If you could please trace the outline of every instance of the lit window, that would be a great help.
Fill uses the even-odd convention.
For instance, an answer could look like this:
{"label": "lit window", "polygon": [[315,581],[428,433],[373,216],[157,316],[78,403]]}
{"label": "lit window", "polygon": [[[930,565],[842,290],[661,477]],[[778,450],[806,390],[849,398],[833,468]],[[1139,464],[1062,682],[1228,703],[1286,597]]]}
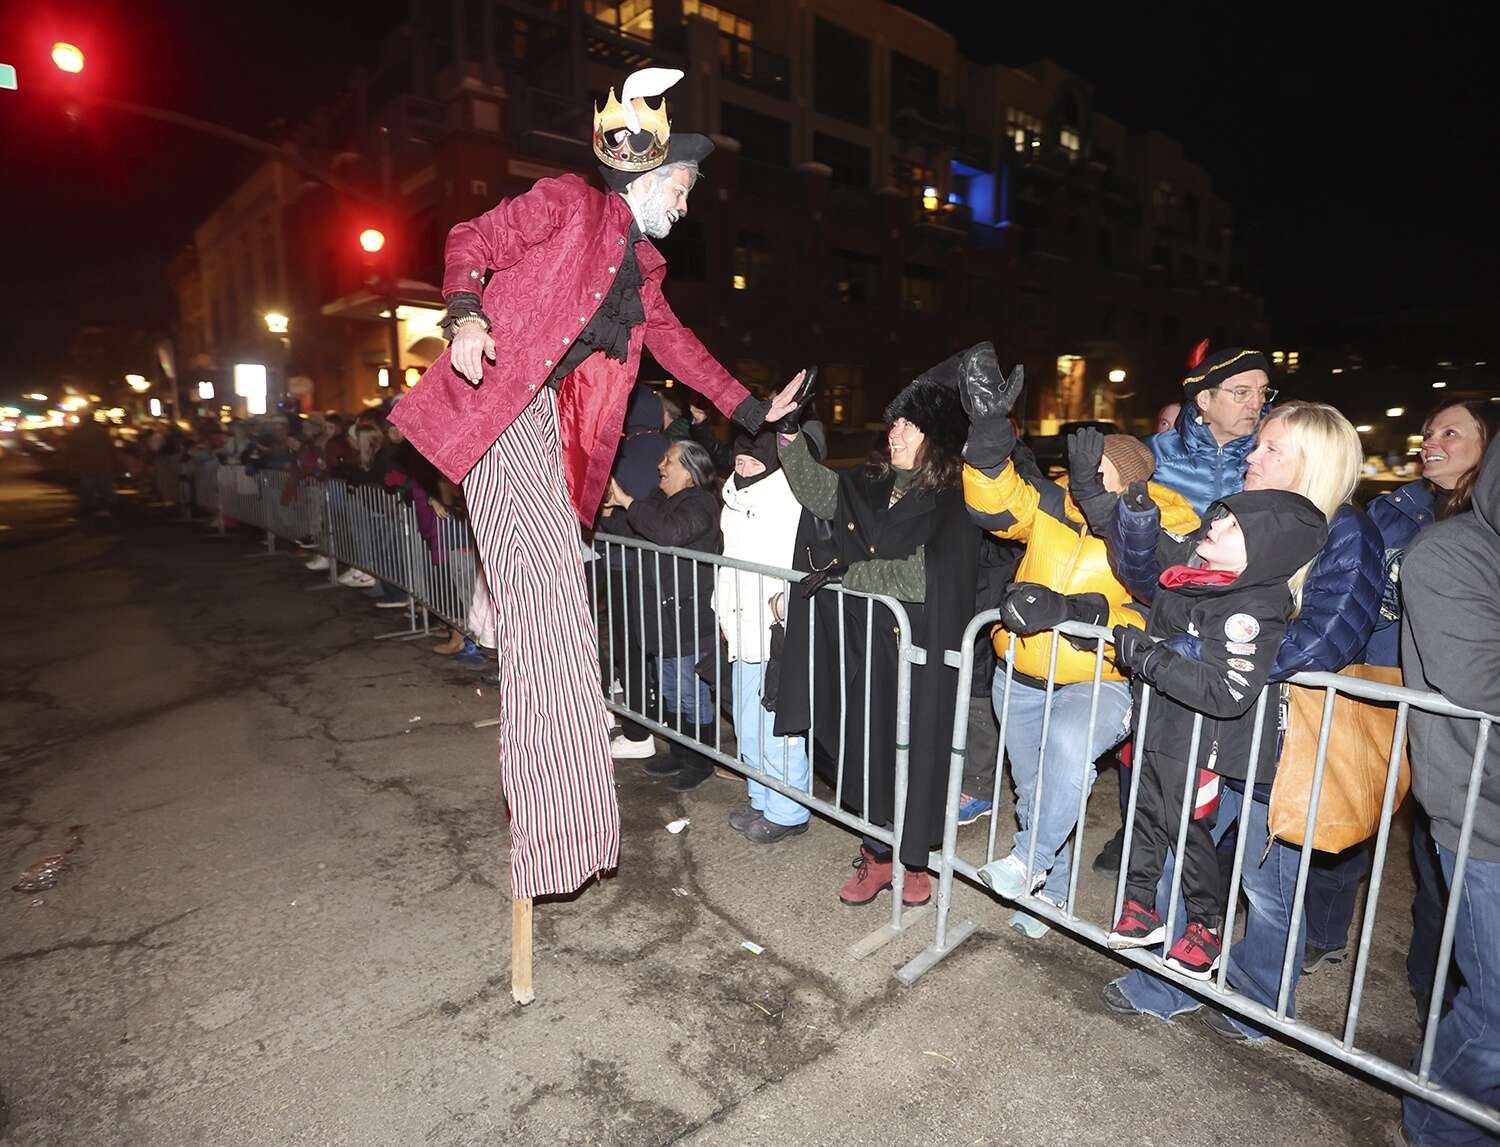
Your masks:
{"label": "lit window", "polygon": [[1272,351],[1272,363],[1278,365],[1282,365],[1285,357],[1284,352],[1279,350]]}
{"label": "lit window", "polygon": [[736,290],[746,290],[748,286],[746,276],[741,274],[735,274],[733,277],[733,288]]}
{"label": "lit window", "polygon": [[650,40],[654,28],[652,0],[620,0],[614,3],[607,0],[585,0],[585,11],[596,22],[628,35]]}
{"label": "lit window", "polygon": [[684,19],[694,16],[699,16],[715,23],[723,34],[745,41],[754,41],[754,25],[752,21],[728,11],[718,5],[700,2],[702,0],[683,0],[682,9]]}
{"label": "lit window", "polygon": [[1026,152],[1029,143],[1032,148],[1039,147],[1042,130],[1042,124],[1039,118],[1014,108],[1008,108],[1006,116],[1006,129],[1005,134],[1012,142],[1014,150],[1019,153]]}
{"label": "lit window", "polygon": [[1078,159],[1081,147],[1081,138],[1076,129],[1064,127],[1059,132],[1059,144],[1069,155],[1071,159]]}

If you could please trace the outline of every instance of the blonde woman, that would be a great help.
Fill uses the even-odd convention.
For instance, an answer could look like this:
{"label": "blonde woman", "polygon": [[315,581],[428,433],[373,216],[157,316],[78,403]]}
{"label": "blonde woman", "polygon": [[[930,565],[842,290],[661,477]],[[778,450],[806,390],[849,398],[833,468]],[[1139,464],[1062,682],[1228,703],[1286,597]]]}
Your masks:
{"label": "blonde woman", "polygon": [[[1299,493],[1315,504],[1329,520],[1329,538],[1316,558],[1291,580],[1300,605],[1280,644],[1270,680],[1277,683],[1301,671],[1335,672],[1359,659],[1379,616],[1383,564],[1380,534],[1368,517],[1349,502],[1356,486],[1363,454],[1358,435],[1344,415],[1326,404],[1295,401],[1275,408],[1262,422],[1247,461],[1245,490],[1283,490]],[[1283,960],[1292,929],[1291,916],[1300,850],[1277,842],[1268,846],[1268,802],[1274,768],[1258,776],[1252,792],[1240,782],[1226,780],[1213,833],[1217,841],[1235,824],[1248,835],[1243,886],[1249,905],[1244,936],[1231,949],[1227,982],[1241,993],[1272,1008],[1276,1006]],[[1108,542],[1112,566],[1140,601],[1152,600],[1160,570],[1173,562],[1177,547],[1196,547],[1197,532],[1180,542],[1159,530],[1157,507],[1132,489],[1117,504]],[[1201,1001],[1142,969],[1106,985],[1104,1002],[1118,1012],[1151,1014],[1164,1020],[1202,1007]],[[1232,1040],[1267,1039],[1264,1031],[1208,1007],[1204,1021],[1215,1033]],[[1288,1016],[1295,1013],[1295,987],[1303,965],[1303,941],[1316,921],[1297,922]],[[1157,896],[1162,915],[1171,878],[1170,862]],[[1253,643],[1254,636],[1239,635],[1244,643]]]}

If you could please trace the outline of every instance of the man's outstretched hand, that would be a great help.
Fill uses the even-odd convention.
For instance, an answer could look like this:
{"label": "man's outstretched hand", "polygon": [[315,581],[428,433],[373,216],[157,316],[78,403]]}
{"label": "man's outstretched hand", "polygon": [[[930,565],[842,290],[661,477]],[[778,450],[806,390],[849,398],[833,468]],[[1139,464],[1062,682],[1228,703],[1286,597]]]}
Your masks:
{"label": "man's outstretched hand", "polygon": [[788,384],[775,395],[765,417],[765,424],[777,423],[798,408],[807,396],[801,392],[808,372],[804,369],[798,372]]}
{"label": "man's outstretched hand", "polygon": [[450,360],[454,370],[473,386],[478,386],[482,381],[482,359],[487,359],[493,364],[496,360],[496,345],[493,339],[479,322],[465,324],[460,327],[452,340]]}

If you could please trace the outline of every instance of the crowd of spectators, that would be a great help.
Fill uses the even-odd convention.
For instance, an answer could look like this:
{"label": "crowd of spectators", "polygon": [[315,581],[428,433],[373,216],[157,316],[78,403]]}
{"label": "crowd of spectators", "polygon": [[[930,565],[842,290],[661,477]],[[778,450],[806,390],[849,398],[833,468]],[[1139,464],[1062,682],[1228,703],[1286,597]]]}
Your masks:
{"label": "crowd of spectators", "polygon": [[[799,415],[726,444],[700,406],[641,386],[631,397],[616,465],[595,528],[603,674],[628,707],[704,746],[728,746],[775,786],[750,782],[729,823],[755,845],[775,845],[806,832],[815,774],[839,782],[844,802],[876,824],[891,827],[897,644],[859,598],[813,594],[828,584],[895,597],[910,619],[912,642],[949,649],[978,609],[999,608],[1005,621],[980,641],[988,661],[976,683],[959,818],[964,825],[995,814],[996,718],[1008,704],[1004,751],[1015,792],[1014,821],[984,879],[1008,900],[1035,893],[1059,906],[1068,898],[1072,835],[1100,765],[1129,766],[1142,681],[1227,728],[1253,705],[1256,690],[1234,688],[1172,697],[1173,665],[1185,658],[1198,678],[1214,669],[1202,646],[1227,639],[1231,665],[1277,688],[1293,674],[1365,664],[1406,668],[1408,683],[1495,712],[1495,643],[1500,605],[1493,579],[1500,514],[1500,465],[1493,403],[1446,402],[1424,421],[1419,477],[1358,507],[1353,498],[1365,462],[1357,432],[1333,406],[1278,398],[1263,357],[1240,349],[1207,357],[1148,439],[1083,431],[1070,443],[1070,473],[1054,480],[1036,470],[1009,414],[1022,380],[1002,372],[983,343],[918,377],[886,410],[887,432],[866,464],[830,469],[820,425]],[[1274,1009],[1288,940],[1294,934],[1291,1016],[1298,977],[1344,960],[1371,847],[1313,857],[1302,919],[1291,916],[1301,850],[1268,834],[1267,802],[1282,743],[1272,727],[1252,785],[1242,767],[1219,767],[1195,839],[1188,911],[1177,910],[1179,936],[1164,935],[1176,826],[1152,858],[1135,853],[1126,910],[1111,941],[1162,943],[1186,974],[1206,978],[1218,967],[1220,912],[1201,909],[1228,886],[1226,856],[1245,833],[1245,931],[1229,955],[1228,984]],[[1494,904],[1500,849],[1492,824],[1500,794],[1491,768],[1462,889],[1451,885],[1473,736],[1446,719],[1412,717],[1416,809],[1411,859],[1418,878],[1408,984],[1419,1010],[1431,1001],[1445,903],[1465,896],[1442,1006],[1433,1076],[1491,1104],[1500,1098],[1500,941]],[[209,461],[332,483],[337,491],[373,486],[410,501],[437,563],[452,543],[436,523],[465,520],[464,498],[377,409],[353,417],[313,414],[150,428],[132,441],[125,464],[100,425],[85,420],[72,439],[84,511],[109,514],[122,467],[159,504],[174,503],[183,480]],[[930,661],[911,668],[910,771],[903,856],[908,904],[931,897],[925,860],[940,831],[953,703],[950,672]],[[1232,612],[1223,634],[1207,635],[1158,620],[1167,600],[1203,582],[1200,558],[1242,525],[1241,561],[1213,584],[1233,584],[1247,544],[1287,598],[1284,616]],[[1103,988],[1111,1009],[1166,1019],[1201,1010],[1208,1027],[1228,1040],[1265,1040],[1264,1028],[1212,1009],[1167,979],[1140,968]],[[704,754],[622,718],[611,751],[685,793],[714,775]],[[433,651],[483,673],[495,666],[493,615],[481,573],[465,626],[453,628]],[[838,895],[847,904],[868,904],[893,883],[891,846],[867,837]],[[1404,1135],[1417,1144],[1460,1142],[1450,1115],[1408,1099]],[[623,538],[809,574],[801,583],[612,543]],[[381,608],[408,608],[407,592],[351,567],[337,579]],[[1102,664],[1097,646],[1051,642],[1049,630],[1066,619],[1114,630]],[[1271,510],[1319,528],[1284,534],[1283,561],[1263,561]],[[1119,870],[1124,825],[1094,867]],[[1047,926],[1020,910],[1011,924],[1033,939]],[[1158,774],[1161,743],[1134,762]]]}

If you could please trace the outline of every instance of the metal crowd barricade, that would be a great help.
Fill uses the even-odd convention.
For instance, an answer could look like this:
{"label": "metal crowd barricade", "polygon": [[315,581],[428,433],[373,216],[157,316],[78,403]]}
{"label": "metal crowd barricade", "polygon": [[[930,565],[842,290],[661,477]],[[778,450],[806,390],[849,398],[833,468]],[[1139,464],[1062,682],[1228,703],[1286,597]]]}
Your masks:
{"label": "metal crowd barricade", "polygon": [[193,471],[194,475],[194,497],[196,505],[199,509],[213,515],[218,533],[223,534],[223,520],[220,509],[219,472],[221,468],[217,459],[209,455],[198,459]]}
{"label": "metal crowd barricade", "polygon": [[265,522],[260,493],[260,484],[256,475],[239,463],[219,466],[217,473],[220,511],[223,518],[250,525],[264,528]]}
{"label": "metal crowd barricade", "polygon": [[321,503],[310,480],[297,480],[285,471],[261,471],[259,475],[268,548],[273,550],[276,537],[294,543],[317,535]]}
{"label": "metal crowd barricade", "polygon": [[[1438,953],[1436,973],[1416,1071],[1357,1046],[1358,1023],[1366,984],[1408,716],[1413,709],[1476,722],[1478,731],[1450,888],[1462,889],[1491,729],[1500,716],[1460,708],[1435,694],[1329,673],[1299,673],[1291,681],[1324,692],[1325,696],[1303,840],[1313,842],[1336,699],[1339,694],[1398,707],[1395,729],[1388,755],[1382,806],[1350,994],[1341,1031],[1326,1031],[1290,1015],[1295,957],[1303,943],[1302,924],[1313,847],[1302,847],[1275,1007],[1265,1006],[1233,989],[1226,981],[1246,863],[1248,832],[1238,833],[1226,904],[1221,961],[1211,980],[1195,980],[1172,970],[1152,949],[1125,949],[1116,954],[1220,1008],[1287,1037],[1425,1101],[1455,1113],[1494,1133],[1500,1132],[1500,1110],[1431,1082],[1432,1057],[1457,922],[1460,896],[1449,894]],[[975,932],[974,921],[950,919],[954,875],[982,884],[979,868],[996,859],[997,814],[992,819],[981,865],[958,854],[958,811],[968,737],[967,708],[975,662],[974,641],[1001,620],[998,609],[976,615],[967,628],[961,652],[947,651],[945,661],[960,670],[942,847],[933,859],[938,878],[935,941],[897,973],[900,980],[910,985]],[[1078,876],[1084,857],[1085,813],[1090,787],[1084,784],[1072,844],[1072,870],[1066,901],[1061,906],[1036,893],[1015,900],[1028,913],[1101,948],[1123,904],[1135,825],[1141,767],[1132,768],[1120,870],[1110,919],[1102,925],[1080,918],[1077,911]],[[1065,635],[1095,643],[1097,655],[1092,679],[1086,745],[1092,743],[1099,707],[1102,664],[1111,630],[1067,621],[1053,632],[1034,809],[1040,805],[1046,781],[1046,727],[1052,716],[1058,643]],[[1165,949],[1176,936],[1184,866],[1171,860],[1182,856],[1196,791],[1203,717],[1198,715],[1192,728],[1177,838],[1168,860],[1173,870],[1167,904]],[[992,799],[998,814],[1004,777],[1005,737],[1014,678],[1015,639],[1013,635],[1002,666],[999,746]],[[1244,816],[1254,790],[1265,706],[1277,703],[1278,684],[1264,688],[1255,706],[1256,723],[1244,783]],[[1149,725],[1152,690],[1146,686],[1133,724],[1138,745]],[[1027,860],[1027,887],[1038,869],[1034,833]],[[1092,761],[1063,761],[1052,767],[1089,769]]]}
{"label": "metal crowd barricade", "polygon": [[[902,902],[906,874],[900,860],[909,768],[911,666],[926,663],[926,652],[911,643],[911,626],[905,606],[892,597],[854,592],[837,585],[821,588],[809,602],[811,626],[819,609],[838,609],[840,638],[845,638],[845,601],[863,600],[864,659],[862,679],[865,683],[863,785],[866,809],[870,787],[869,731],[873,720],[893,721],[895,750],[892,826],[881,825],[845,807],[845,687],[851,676],[847,662],[849,642],[841,639],[839,653],[840,713],[823,714],[809,697],[810,726],[805,734],[809,765],[808,787],[802,790],[726,751],[721,723],[715,720],[712,745],[698,740],[678,714],[667,714],[663,690],[646,688],[650,659],[643,642],[620,649],[616,630],[617,610],[624,610],[625,633],[654,634],[660,650],[665,628],[657,602],[646,600],[647,577],[660,586],[663,569],[678,601],[690,580],[695,618],[699,614],[700,570],[711,570],[715,584],[721,570],[735,571],[732,577],[758,579],[757,599],[765,608],[767,582],[797,582],[804,576],[798,572],[696,551],[657,546],[634,538],[596,534],[597,558],[589,563],[590,594],[600,623],[601,674],[608,709],[665,739],[687,745],[714,761],[857,833],[889,845],[894,853],[891,921],[850,947],[855,959],[875,951],[926,916],[931,907],[911,908]],[[873,718],[869,705],[871,635],[875,625],[893,623],[897,639],[897,701],[893,713]],[[837,721],[836,781],[831,801],[815,796],[813,754],[820,722]],[[715,656],[711,687],[716,707],[731,685],[724,658]],[[817,641],[808,641],[808,687],[813,690],[818,660]],[[715,649],[694,633],[691,651],[695,665]],[[617,701],[608,686],[618,672],[625,698]],[[678,612],[675,648],[683,652],[685,643]],[[762,735],[772,715],[759,705]],[[645,699],[637,709],[628,705],[632,695]],[[690,563],[687,577],[682,572],[683,561]]]}
{"label": "metal crowd barricade", "polygon": [[419,537],[417,541],[424,552],[415,568],[420,581],[419,600],[426,611],[451,627],[469,633],[468,617],[478,571],[477,549],[467,521],[460,518],[438,515],[436,525],[436,540],[431,545]]}

